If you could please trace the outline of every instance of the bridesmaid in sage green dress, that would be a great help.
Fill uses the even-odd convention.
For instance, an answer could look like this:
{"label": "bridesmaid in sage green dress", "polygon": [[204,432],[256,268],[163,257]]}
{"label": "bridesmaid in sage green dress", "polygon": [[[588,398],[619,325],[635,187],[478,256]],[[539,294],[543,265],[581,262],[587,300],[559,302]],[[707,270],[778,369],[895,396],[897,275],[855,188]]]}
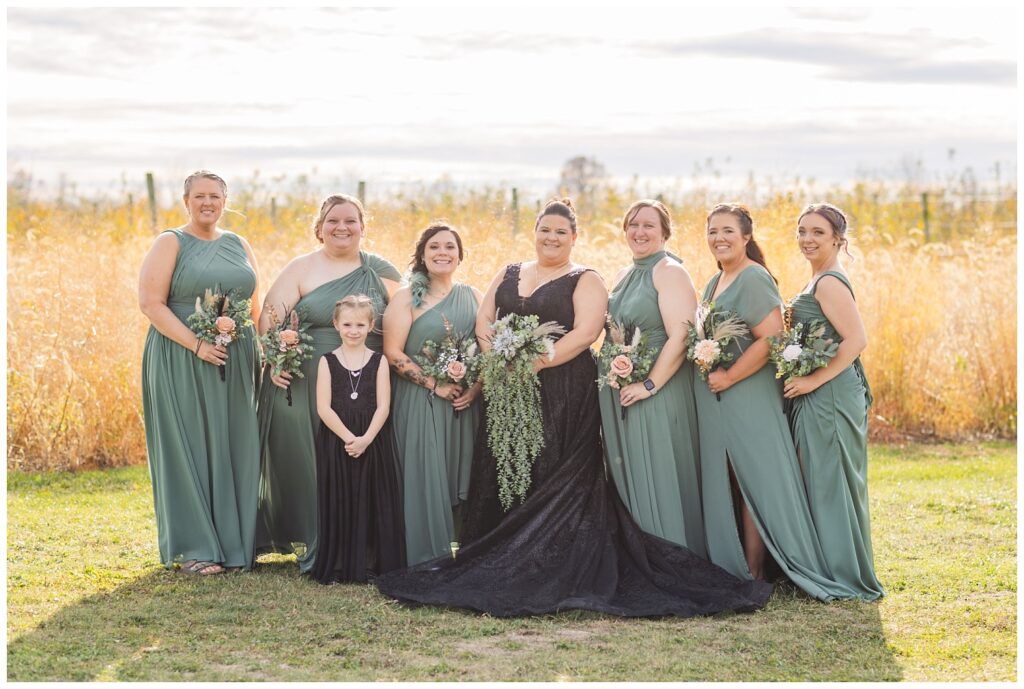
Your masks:
{"label": "bridesmaid in sage green dress", "polygon": [[439,344],[450,328],[453,334],[475,338],[476,315],[481,294],[471,286],[454,282],[453,276],[464,256],[461,237],[448,225],[434,223],[418,238],[413,257],[410,285],[397,290],[384,315],[384,352],[397,376],[393,376],[392,422],[399,460],[403,468],[406,553],[408,566],[451,553],[451,543],[457,540],[461,505],[467,498],[474,440],[480,421],[479,384],[469,387],[456,384],[439,385],[433,378],[425,375],[412,357],[420,354],[427,339]]}
{"label": "bridesmaid in sage green dress", "polygon": [[847,247],[847,219],[841,210],[824,202],[806,207],[798,220],[797,238],[801,251],[812,267],[812,280],[792,302],[792,324],[804,323],[805,332],[813,319],[825,323],[825,337],[841,343],[835,357],[826,366],[806,376],[786,381],[783,395],[792,401],[790,417],[796,449],[803,469],[812,518],[819,535],[823,553],[834,577],[856,592],[861,599],[876,600],[885,594],[874,572],[867,490],[867,411],[872,399],[860,357],[868,342],[850,284],[839,258],[839,250]]}
{"label": "bridesmaid in sage green dress", "polygon": [[[619,388],[605,387],[599,397],[607,466],[622,499],[639,526],[646,531],[686,547],[707,559],[700,495],[699,450],[692,367],[685,359],[686,322],[697,307],[696,294],[691,278],[681,263],[666,254],[664,246],[672,231],[670,213],[660,201],[644,200],[633,203],[623,218],[623,232],[633,256],[633,266],[621,272],[608,300],[609,319],[622,326],[627,340],[638,326],[657,356],[646,380]],[[623,408],[629,409],[623,420]]]}
{"label": "bridesmaid in sage green dress", "polygon": [[739,578],[765,579],[766,559],[769,554],[792,582],[819,600],[856,597],[856,592],[833,577],[823,554],[811,517],[803,482],[783,406],[781,386],[768,362],[769,337],[782,332],[782,300],[753,236],[753,222],[745,206],[721,203],[708,214],[708,244],[721,269],[704,290],[702,301],[714,303],[716,311],[733,311],[748,327],[752,334],[732,342],[728,349],[736,358],[729,364],[710,373],[707,381],[696,381],[705,526],[710,560]]}
{"label": "bridesmaid in sage green dress", "polygon": [[[223,179],[209,171],[198,171],[185,179],[184,200],[191,222],[158,235],[140,271],[140,308],[152,323],[146,338],[142,366],[142,395],[149,465],[154,497],[160,556],[166,568],[179,562],[183,572],[208,575],[252,567],[259,470],[255,391],[259,370],[259,356],[254,328],[239,328],[241,337],[227,346],[202,343],[185,322],[206,290],[234,291],[253,300],[253,321],[258,320],[258,274],[253,253],[244,238],[216,227],[226,205],[227,187]],[[225,377],[222,382],[217,367],[223,364]]]}
{"label": "bridesmaid in sage green dress", "polygon": [[[382,313],[391,293],[397,288],[400,274],[389,261],[360,249],[361,238],[365,235],[364,210],[358,198],[339,194],[325,198],[312,229],[322,248],[291,260],[274,282],[267,295],[259,331],[266,332],[271,326],[272,310],[280,321],[288,310],[295,308],[310,326],[307,332],[313,339],[312,358],[303,362],[303,377],[274,376],[267,367],[259,393],[258,409],[261,459],[260,498],[256,536],[256,553],[296,553],[301,573],[311,571],[317,550],[317,519],[315,437],[320,422],[316,406],[316,379],[320,357],[340,346],[340,338],[332,323],[335,303],[348,295],[361,294],[371,297],[377,313]],[[383,349],[379,330],[367,337],[367,347],[379,352]],[[292,406],[287,404],[286,389],[292,388]]]}

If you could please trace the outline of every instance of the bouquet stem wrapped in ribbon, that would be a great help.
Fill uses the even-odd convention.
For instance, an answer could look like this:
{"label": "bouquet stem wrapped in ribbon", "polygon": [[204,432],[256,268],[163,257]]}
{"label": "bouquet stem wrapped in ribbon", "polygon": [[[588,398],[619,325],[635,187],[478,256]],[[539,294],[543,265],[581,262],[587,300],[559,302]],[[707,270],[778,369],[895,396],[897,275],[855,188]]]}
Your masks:
{"label": "bouquet stem wrapped in ribbon", "polygon": [[537,315],[508,314],[492,324],[491,349],[481,354],[480,371],[484,395],[488,405],[487,422],[488,444],[496,460],[499,496],[503,508],[508,512],[515,500],[523,503],[530,485],[532,465],[544,444],[539,378],[532,367],[538,357],[555,358],[554,337],[566,333],[562,326],[552,321],[541,324]]}
{"label": "bouquet stem wrapped in ribbon", "polygon": [[[685,357],[695,365],[702,379],[706,382],[710,373],[725,363],[733,362],[734,354],[725,350],[736,338],[749,336],[749,330],[745,323],[732,311],[716,310],[713,302],[703,302],[697,308],[694,321],[688,323],[688,344]],[[716,392],[716,400],[721,400],[721,394]]]}
{"label": "bouquet stem wrapped in ribbon", "polygon": [[[479,377],[480,357],[475,335],[455,332],[449,320],[442,316],[446,334],[439,343],[428,339],[423,345],[422,354],[412,357],[425,375],[433,378],[438,385],[456,384],[466,388],[471,387]],[[457,419],[460,411],[455,410],[454,414]]]}
{"label": "bouquet stem wrapped in ribbon", "polygon": [[[271,322],[271,328],[260,339],[264,349],[264,355],[273,375],[280,376],[285,371],[294,377],[303,378],[302,366],[303,362],[312,358],[313,346],[313,337],[306,332],[310,324],[304,321],[299,313],[294,310],[284,309],[285,315],[283,319],[279,319],[273,306],[267,306]],[[287,406],[293,406],[292,388],[289,384],[286,393]]]}
{"label": "bouquet stem wrapped in ribbon", "polygon": [[[609,319],[606,324],[606,337],[599,351],[599,377],[597,381],[600,389],[609,386],[618,390],[624,385],[643,381],[647,378],[653,365],[654,354],[647,342],[646,337],[638,327],[633,329],[632,339],[627,343],[626,338],[629,328]],[[621,419],[626,420],[627,407],[621,406]]]}
{"label": "bouquet stem wrapped in ribbon", "polygon": [[[242,329],[253,325],[251,317],[251,300],[238,298],[234,289],[223,295],[218,285],[215,290],[207,288],[203,298],[197,297],[195,311],[187,317],[187,323],[200,340],[212,344],[226,347],[236,340],[245,338],[245,333]],[[225,381],[225,365],[218,366],[221,380]]]}

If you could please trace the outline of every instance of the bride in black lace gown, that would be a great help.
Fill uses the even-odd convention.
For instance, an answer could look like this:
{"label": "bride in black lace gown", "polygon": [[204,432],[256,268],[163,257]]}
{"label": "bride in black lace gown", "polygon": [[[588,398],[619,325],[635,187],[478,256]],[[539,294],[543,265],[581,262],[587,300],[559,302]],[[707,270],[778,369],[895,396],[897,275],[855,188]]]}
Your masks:
{"label": "bride in black lace gown", "polygon": [[442,557],[380,576],[375,582],[382,593],[405,602],[470,608],[497,616],[541,614],[576,608],[625,616],[702,615],[728,610],[749,611],[763,607],[772,590],[765,582],[740,580],[682,547],[640,530],[605,476],[601,443],[596,364],[589,348],[602,330],[608,295],[598,274],[571,263],[570,254],[576,239],[575,212],[567,202],[550,202],[538,219],[535,232],[538,261],[507,266],[495,278],[479,310],[478,335],[484,335],[497,313],[537,314],[541,321],[557,320],[568,332],[556,343],[554,360],[538,362],[545,446],[533,464],[531,490],[525,502],[504,513],[498,498],[495,462],[483,430],[478,436],[463,532],[464,544],[455,558]]}

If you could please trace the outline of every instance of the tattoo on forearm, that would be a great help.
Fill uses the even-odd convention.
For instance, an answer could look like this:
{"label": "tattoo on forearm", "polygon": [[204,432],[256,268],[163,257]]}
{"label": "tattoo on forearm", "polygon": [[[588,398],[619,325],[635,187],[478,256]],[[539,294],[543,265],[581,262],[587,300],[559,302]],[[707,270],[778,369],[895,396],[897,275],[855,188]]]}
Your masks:
{"label": "tattoo on forearm", "polygon": [[422,371],[418,369],[408,357],[399,359],[392,364],[393,370],[400,375],[415,384],[422,386],[426,386],[427,377],[423,375]]}

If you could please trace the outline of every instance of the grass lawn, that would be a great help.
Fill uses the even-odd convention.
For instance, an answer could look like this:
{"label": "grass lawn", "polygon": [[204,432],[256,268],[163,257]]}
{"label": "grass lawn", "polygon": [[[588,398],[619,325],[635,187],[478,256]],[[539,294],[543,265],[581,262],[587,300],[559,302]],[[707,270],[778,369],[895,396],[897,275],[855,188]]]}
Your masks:
{"label": "grass lawn", "polygon": [[8,679],[13,681],[68,680],[692,680],[1016,680],[1016,445],[1007,442],[981,445],[872,447],[870,476],[874,545],[878,574],[889,595],[879,603],[816,603],[791,587],[779,588],[765,609],[753,614],[691,619],[630,620],[583,612],[507,620],[435,608],[408,609],[379,595],[373,587],[352,585],[324,587],[298,577],[293,557],[264,557],[254,573],[201,578],[166,572],[158,563],[151,491],[145,467],[73,474],[8,474]]}

